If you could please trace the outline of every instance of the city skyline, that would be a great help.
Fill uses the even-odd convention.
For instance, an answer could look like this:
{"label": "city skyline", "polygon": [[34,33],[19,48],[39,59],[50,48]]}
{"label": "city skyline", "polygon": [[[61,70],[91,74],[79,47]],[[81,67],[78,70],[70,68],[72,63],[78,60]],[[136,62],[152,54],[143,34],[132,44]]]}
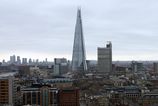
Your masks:
{"label": "city skyline", "polygon": [[113,0],[110,1],[106,0],[94,1],[86,0],[88,1],[69,0],[69,2],[65,2],[61,0],[49,1],[33,1],[29,0],[25,1],[15,0],[17,1],[12,1],[0,0],[0,11],[1,15],[0,20],[0,43],[1,47],[0,52],[0,60],[4,59],[9,60],[9,56],[14,54],[23,57],[33,58],[43,60],[46,58],[49,60],[53,60],[53,58],[63,57],[68,58],[70,61],[72,56],[73,42],[74,30],[76,15],[77,6],[81,6],[82,10],[82,14],[84,31],[85,42],[87,54],[87,60],[97,60],[97,47],[104,47],[107,41],[112,41],[113,45],[113,60],[157,60],[156,57],[158,57],[157,40],[158,17],[156,13],[158,9],[158,1],[154,0],[152,1],[142,0],[138,1],[134,0],[133,1]]}

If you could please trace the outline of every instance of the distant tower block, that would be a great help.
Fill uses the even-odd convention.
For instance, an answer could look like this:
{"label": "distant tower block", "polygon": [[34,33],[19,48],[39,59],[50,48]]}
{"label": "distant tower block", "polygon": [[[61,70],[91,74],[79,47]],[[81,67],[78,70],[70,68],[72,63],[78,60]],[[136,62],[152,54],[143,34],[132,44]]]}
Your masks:
{"label": "distant tower block", "polygon": [[72,71],[86,71],[87,69],[86,57],[85,50],[84,39],[83,35],[82,22],[81,15],[81,11],[82,10],[78,9],[77,14],[77,18],[75,30],[75,34],[74,41],[73,49],[72,64]]}
{"label": "distant tower block", "polygon": [[112,70],[112,46],[111,42],[107,42],[109,43],[105,46],[107,47],[98,47],[98,73],[110,73]]}

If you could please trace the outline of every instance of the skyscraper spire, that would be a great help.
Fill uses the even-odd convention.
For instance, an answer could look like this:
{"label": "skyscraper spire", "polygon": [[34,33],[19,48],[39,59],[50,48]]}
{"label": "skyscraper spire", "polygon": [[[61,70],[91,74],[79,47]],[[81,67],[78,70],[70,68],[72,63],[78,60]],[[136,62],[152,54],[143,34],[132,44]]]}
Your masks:
{"label": "skyscraper spire", "polygon": [[79,8],[77,12],[77,17],[75,29],[75,33],[74,42],[73,49],[72,64],[72,71],[86,71],[87,69],[86,58],[85,49],[84,40],[83,33],[82,24],[81,13],[81,9]]}

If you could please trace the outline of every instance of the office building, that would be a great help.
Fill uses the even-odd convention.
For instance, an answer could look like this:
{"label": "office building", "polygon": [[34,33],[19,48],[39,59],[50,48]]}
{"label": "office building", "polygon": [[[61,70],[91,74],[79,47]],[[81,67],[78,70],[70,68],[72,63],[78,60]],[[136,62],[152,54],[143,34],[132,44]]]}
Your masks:
{"label": "office building", "polygon": [[69,68],[68,64],[69,66],[67,59],[65,58],[55,58],[54,61],[54,75],[60,75],[65,73],[68,72],[68,66]]}
{"label": "office building", "polygon": [[22,63],[21,62],[20,56],[17,56],[17,63],[18,65]]}
{"label": "office building", "polygon": [[72,66],[72,71],[85,71],[87,70],[86,55],[85,50],[84,39],[82,25],[81,13],[81,9],[78,9],[77,14],[77,18],[75,30],[75,35],[74,40],[73,49],[72,64],[71,62]]}
{"label": "office building", "polygon": [[111,42],[108,42],[106,46],[107,47],[98,47],[98,73],[108,73],[112,71],[112,46]]}
{"label": "office building", "polygon": [[30,57],[29,62],[30,65],[32,63],[32,59]]}
{"label": "office building", "polygon": [[143,65],[144,64],[136,61],[132,61],[131,66],[133,72],[137,72],[142,71],[144,70]]}
{"label": "office building", "polygon": [[27,64],[27,58],[22,58],[22,64],[25,65]]}
{"label": "office building", "polygon": [[16,62],[16,56],[14,55],[12,56],[10,56],[10,62],[11,64]]}

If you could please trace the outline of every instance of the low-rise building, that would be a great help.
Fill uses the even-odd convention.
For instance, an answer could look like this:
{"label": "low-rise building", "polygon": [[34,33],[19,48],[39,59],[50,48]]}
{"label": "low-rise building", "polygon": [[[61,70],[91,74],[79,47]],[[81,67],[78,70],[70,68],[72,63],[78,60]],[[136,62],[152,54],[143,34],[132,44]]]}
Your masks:
{"label": "low-rise building", "polygon": [[149,92],[142,95],[142,99],[141,100],[142,102],[142,106],[158,106],[158,91],[152,91],[154,92]]}
{"label": "low-rise building", "polygon": [[35,85],[33,86],[35,87],[26,88],[22,90],[23,105],[29,105],[44,106],[58,106],[58,99],[57,97],[58,93],[58,89],[49,87],[50,86]]}
{"label": "low-rise building", "polygon": [[79,106],[79,90],[77,89],[60,89],[54,88],[49,85],[43,84],[45,85],[41,84],[34,84],[30,87],[27,87],[23,89],[22,90],[23,105],[44,106]]}

